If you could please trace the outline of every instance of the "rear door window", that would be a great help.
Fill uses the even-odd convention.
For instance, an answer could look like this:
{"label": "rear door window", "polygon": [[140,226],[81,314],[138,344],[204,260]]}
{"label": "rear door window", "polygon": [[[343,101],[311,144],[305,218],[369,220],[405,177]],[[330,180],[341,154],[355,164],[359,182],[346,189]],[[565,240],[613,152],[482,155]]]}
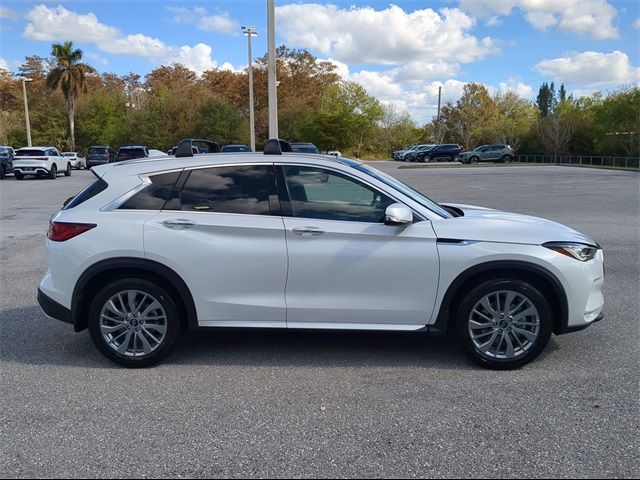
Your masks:
{"label": "rear door window", "polygon": [[135,195],[119,207],[119,209],[128,210],[162,210],[169,199],[175,185],[180,175],[180,171],[161,174],[150,176],[151,184]]}
{"label": "rear door window", "polygon": [[275,189],[275,179],[272,165],[242,165],[227,167],[216,167],[192,170],[180,192],[180,202],[182,210],[202,212],[259,215],[279,215],[279,205]]}

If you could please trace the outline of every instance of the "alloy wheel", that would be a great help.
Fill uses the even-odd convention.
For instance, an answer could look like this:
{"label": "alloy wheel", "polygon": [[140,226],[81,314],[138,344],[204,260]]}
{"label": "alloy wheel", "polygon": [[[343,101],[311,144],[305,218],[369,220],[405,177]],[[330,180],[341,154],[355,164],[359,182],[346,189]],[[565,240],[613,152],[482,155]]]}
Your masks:
{"label": "alloy wheel", "polygon": [[538,310],[530,299],[521,293],[510,290],[501,290],[489,293],[479,300],[471,311],[468,321],[468,330],[473,344],[480,354],[490,359],[513,359],[522,356],[535,344],[540,332],[540,316]]}
{"label": "alloy wheel", "polygon": [[151,295],[145,292],[137,290],[126,290],[114,294],[104,305],[101,311],[99,325],[101,333],[106,344],[118,353],[130,357],[142,357],[150,354],[161,346],[167,333],[167,314],[159,301]]}

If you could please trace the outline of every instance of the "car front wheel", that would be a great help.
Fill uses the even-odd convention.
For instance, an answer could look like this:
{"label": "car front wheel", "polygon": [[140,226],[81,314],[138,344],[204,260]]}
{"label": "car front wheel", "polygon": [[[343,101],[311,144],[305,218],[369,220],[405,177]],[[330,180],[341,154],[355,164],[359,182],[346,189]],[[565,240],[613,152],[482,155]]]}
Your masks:
{"label": "car front wheel", "polygon": [[467,355],[476,363],[486,368],[504,370],[520,368],[535,359],[545,348],[552,332],[553,316],[549,302],[535,286],[522,280],[504,278],[482,282],[470,291],[462,301],[456,315],[456,329],[459,340]]}
{"label": "car front wheel", "polygon": [[4,179],[6,174],[6,170],[4,165],[0,165],[0,180]]}
{"label": "car front wheel", "polygon": [[180,330],[180,320],[177,307],[171,296],[164,288],[149,280],[138,278],[123,278],[115,281],[101,290],[95,297],[89,310],[89,329],[92,340],[103,355],[118,365],[131,368],[143,368],[157,364],[171,352],[179,336]]}

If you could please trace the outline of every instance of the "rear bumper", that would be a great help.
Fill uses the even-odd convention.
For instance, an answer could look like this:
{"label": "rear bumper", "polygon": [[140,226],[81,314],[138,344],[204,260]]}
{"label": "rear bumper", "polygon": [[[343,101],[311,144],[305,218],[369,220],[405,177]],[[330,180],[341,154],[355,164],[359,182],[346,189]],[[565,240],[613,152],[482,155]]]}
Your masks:
{"label": "rear bumper", "polygon": [[34,166],[35,167],[16,167],[14,166],[13,170],[14,174],[19,173],[23,175],[40,175],[44,174],[46,175],[50,173],[50,172],[47,168]]}
{"label": "rear bumper", "polygon": [[66,323],[73,324],[72,316],[70,310],[49,297],[40,289],[38,289],[37,300],[43,312],[50,318],[61,321]]}

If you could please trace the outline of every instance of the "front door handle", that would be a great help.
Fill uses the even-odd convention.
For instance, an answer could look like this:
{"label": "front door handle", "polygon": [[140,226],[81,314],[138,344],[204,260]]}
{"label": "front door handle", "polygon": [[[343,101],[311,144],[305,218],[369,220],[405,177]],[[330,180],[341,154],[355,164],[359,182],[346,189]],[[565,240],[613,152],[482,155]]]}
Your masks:
{"label": "front door handle", "polygon": [[322,229],[317,227],[311,227],[306,226],[302,227],[295,227],[290,230],[296,235],[303,236],[319,236],[324,234],[326,232]]}
{"label": "front door handle", "polygon": [[192,229],[197,226],[196,222],[186,219],[175,219],[173,220],[166,220],[162,222],[163,226],[170,229],[179,230],[183,230]]}

